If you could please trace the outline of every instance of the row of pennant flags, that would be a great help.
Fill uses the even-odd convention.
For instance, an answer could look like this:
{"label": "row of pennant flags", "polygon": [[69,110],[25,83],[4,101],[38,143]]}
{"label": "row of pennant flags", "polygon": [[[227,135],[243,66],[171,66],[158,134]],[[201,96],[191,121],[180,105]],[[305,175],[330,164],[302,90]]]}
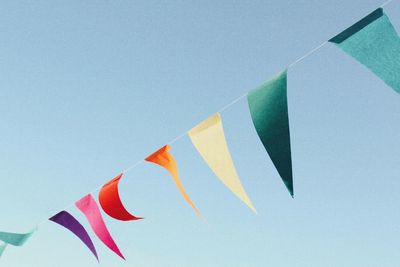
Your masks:
{"label": "row of pennant flags", "polygon": [[[287,79],[288,73],[287,69],[257,88],[248,92],[247,99],[252,120],[256,131],[261,141],[291,196],[294,197],[289,122],[287,100]],[[368,68],[396,91],[400,94],[400,39],[384,10],[379,8],[364,18],[328,41],[334,44]],[[192,144],[210,168],[223,184],[256,214],[256,210],[241,182],[234,166],[225,137],[221,115],[216,113],[187,132]],[[101,242],[121,258],[125,258],[109,232],[102,215],[101,209],[109,216],[117,220],[124,221],[139,220],[143,219],[132,214],[125,208],[120,198],[118,189],[119,183],[123,176],[122,172],[100,188],[98,196],[99,206],[93,195],[89,194],[75,202],[75,206],[86,218],[92,230]],[[180,179],[176,160],[170,152],[171,148],[168,144],[149,156],[145,160],[160,166],[168,171],[182,196],[198,215],[203,218],[201,212],[189,196]],[[94,243],[84,226],[73,216],[68,212],[63,210],[53,216],[49,220],[62,226],[70,231],[84,243],[98,261],[99,258]],[[0,257],[8,245],[22,246],[37,229],[24,233],[0,232]]]}

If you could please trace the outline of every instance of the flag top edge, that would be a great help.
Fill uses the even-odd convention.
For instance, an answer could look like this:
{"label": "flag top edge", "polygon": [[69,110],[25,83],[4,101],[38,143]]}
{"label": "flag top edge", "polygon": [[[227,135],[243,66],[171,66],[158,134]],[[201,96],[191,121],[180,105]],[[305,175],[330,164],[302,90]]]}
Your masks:
{"label": "flag top edge", "polygon": [[374,11],[365,17],[348,28],[329,40],[329,42],[339,44],[341,43],[354,34],[358,32],[367,26],[371,23],[383,16],[383,8],[379,8]]}

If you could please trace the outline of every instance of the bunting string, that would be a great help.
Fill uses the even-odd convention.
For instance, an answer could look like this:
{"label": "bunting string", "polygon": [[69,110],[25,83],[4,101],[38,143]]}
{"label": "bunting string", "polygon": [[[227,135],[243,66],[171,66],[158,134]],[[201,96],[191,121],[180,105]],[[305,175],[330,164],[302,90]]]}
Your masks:
{"label": "bunting string", "polygon": [[[292,62],[292,63],[288,64],[286,69],[290,69],[307,58],[311,56],[325,46],[330,41],[325,41],[309,51],[302,56]],[[221,113],[229,109],[236,104],[246,98],[248,94],[251,90],[248,90],[243,94],[237,97],[214,113]],[[188,135],[188,130],[186,130],[165,144],[171,145],[177,142],[187,135]],[[124,174],[141,165],[146,160],[142,159],[136,162],[121,172],[123,174]],[[93,194],[97,192],[103,188],[103,183],[97,187],[86,194]],[[391,3],[394,0],[388,0],[378,7],[382,8]],[[45,223],[49,221],[47,218],[37,224],[37,229]],[[61,209],[58,210],[66,210],[74,206],[74,202]]]}
{"label": "bunting string", "polygon": [[[8,245],[22,246],[39,227],[50,220],[66,228],[82,241],[95,257],[99,261],[95,246],[84,226],[67,211],[74,206],[83,213],[93,232],[103,244],[121,258],[126,259],[112,237],[102,216],[100,206],[106,214],[117,220],[124,221],[139,220],[144,218],[135,216],[125,209],[119,194],[118,187],[119,182],[123,175],[145,162],[151,162],[164,168],[170,175],[178,190],[189,205],[204,219],[200,211],[188,195],[180,178],[177,163],[170,151],[172,145],[187,136],[196,150],[215,175],[230,191],[253,211],[257,213],[241,182],[228,147],[225,137],[221,114],[242,100],[247,99],[249,110],[253,124],[259,138],[291,196],[294,197],[290,130],[289,123],[287,88],[287,82],[288,70],[312,55],[329,43],[334,45],[366,67],[394,90],[400,94],[400,37],[383,8],[394,0],[388,0],[377,9],[335,36],[317,46],[291,63],[282,71],[255,89],[249,90],[221,108],[215,113],[189,130],[185,131],[168,142],[157,151],[133,164],[111,180],[92,190],[76,202],[64,207],[61,211],[37,224],[36,228],[29,232],[23,233],[0,232],[0,257]],[[98,192],[99,206],[92,194]]]}

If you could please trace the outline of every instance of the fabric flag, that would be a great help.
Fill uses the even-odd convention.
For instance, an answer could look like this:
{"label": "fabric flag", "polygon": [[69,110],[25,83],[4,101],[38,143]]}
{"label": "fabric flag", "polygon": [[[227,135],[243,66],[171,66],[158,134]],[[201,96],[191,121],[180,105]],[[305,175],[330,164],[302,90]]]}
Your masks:
{"label": "fabric flag", "polygon": [[247,96],[251,117],[257,133],[276,168],[292,197],[294,197],[291,152],[287,97],[287,69],[281,73],[261,86],[249,92]]}
{"label": "fabric flag", "polygon": [[97,253],[94,245],[90,237],[85,229],[80,222],[69,213],[66,211],[62,211],[50,218],[48,219],[64,227],[69,230],[79,238],[90,250],[96,258],[98,262],[99,261]]}
{"label": "fabric flag", "polygon": [[7,244],[8,243],[4,243],[0,244],[0,258],[4,252],[5,248],[6,250]]}
{"label": "fabric flag", "polygon": [[36,229],[33,230],[27,233],[16,233],[4,232],[0,232],[0,241],[4,242],[0,244],[0,257],[1,257],[5,250],[8,244],[15,246],[22,246],[30,237],[36,230]]}
{"label": "fabric flag", "polygon": [[118,188],[119,182],[123,175],[123,173],[121,173],[107,183],[103,186],[99,193],[99,200],[100,204],[106,214],[115,219],[125,221],[136,220],[143,219],[130,214],[124,207],[120,198]]}
{"label": "fabric flag", "polygon": [[202,217],[201,213],[194,203],[192,201],[186,192],[186,191],[179,177],[178,168],[177,169],[177,164],[173,156],[169,153],[170,147],[169,145],[165,145],[165,146],[155,152],[146,158],[145,160],[159,165],[164,168],[169,172],[173,179],[178,189],[184,198],[198,214]]}
{"label": "fabric flag", "polygon": [[400,94],[400,39],[397,33],[386,14],[384,13],[382,8],[379,8],[358,22],[331,39],[329,41],[336,44],[340,48],[348,54],[353,57],[368,68],[396,91]]}
{"label": "fabric flag", "polygon": [[92,229],[98,238],[111,250],[123,259],[125,260],[124,256],[123,256],[118,247],[111,236],[107,228],[103,219],[99,208],[92,195],[89,194],[79,200],[75,203],[76,207],[84,214],[90,224]]}
{"label": "fabric flag", "polygon": [[218,178],[240,199],[252,210],[256,213],[256,210],[242,185],[238,176],[227,145],[220,114],[216,113],[189,131],[188,134],[194,146],[205,161]]}
{"label": "fabric flag", "polygon": [[31,236],[36,230],[36,229],[33,230],[27,233],[16,233],[4,232],[0,232],[0,240],[4,242],[5,243],[15,246],[22,246]]}

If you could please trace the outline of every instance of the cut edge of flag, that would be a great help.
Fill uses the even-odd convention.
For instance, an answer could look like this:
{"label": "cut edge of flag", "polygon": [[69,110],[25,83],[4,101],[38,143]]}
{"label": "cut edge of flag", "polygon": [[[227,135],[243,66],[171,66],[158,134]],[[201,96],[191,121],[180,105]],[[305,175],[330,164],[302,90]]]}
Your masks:
{"label": "cut edge of flag", "polygon": [[374,11],[365,17],[348,28],[329,40],[329,42],[336,43],[338,44],[344,41],[348,38],[361,30],[376,20],[383,16],[383,9],[379,8]]}

